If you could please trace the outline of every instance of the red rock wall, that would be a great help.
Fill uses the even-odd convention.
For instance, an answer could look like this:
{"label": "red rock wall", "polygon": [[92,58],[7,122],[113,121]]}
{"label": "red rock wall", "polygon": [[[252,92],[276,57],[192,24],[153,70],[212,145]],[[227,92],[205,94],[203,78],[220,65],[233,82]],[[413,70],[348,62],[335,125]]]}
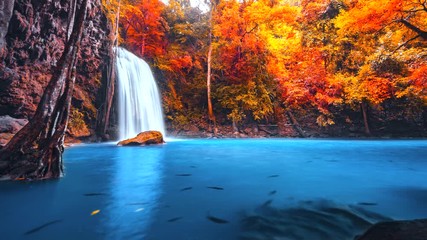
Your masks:
{"label": "red rock wall", "polygon": [[[50,79],[52,68],[60,58],[63,50],[67,27],[69,0],[15,0],[13,11],[6,34],[0,32],[0,36],[5,36],[3,54],[0,50],[0,116],[8,115],[15,118],[30,119],[36,108],[45,86]],[[80,123],[75,125],[71,119],[71,128],[81,126],[81,120],[92,129],[97,111],[96,102],[96,96],[101,83],[101,77],[111,44],[109,38],[110,30],[108,21],[102,11],[100,0],[90,0],[87,22],[85,27],[77,69],[78,73],[73,101],[72,117],[78,115]],[[82,135],[89,135],[87,129]]]}

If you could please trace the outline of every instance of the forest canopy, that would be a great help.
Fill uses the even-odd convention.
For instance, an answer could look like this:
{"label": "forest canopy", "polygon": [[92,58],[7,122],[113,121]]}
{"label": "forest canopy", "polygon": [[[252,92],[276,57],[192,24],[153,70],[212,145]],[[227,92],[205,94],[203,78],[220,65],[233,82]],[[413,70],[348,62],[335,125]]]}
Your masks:
{"label": "forest canopy", "polygon": [[[104,6],[113,23],[118,23],[119,44],[132,51],[150,63],[154,68],[162,91],[165,114],[170,124],[176,128],[197,121],[209,121],[207,113],[207,89],[206,80],[209,66],[210,70],[213,111],[219,124],[272,123],[278,122],[281,114],[287,114],[295,126],[298,119],[315,122],[318,126],[327,128],[337,123],[349,124],[359,119],[366,134],[371,135],[370,122],[376,123],[376,128],[385,127],[384,122],[402,122],[415,125],[424,125],[427,100],[427,1],[419,0],[341,0],[213,0],[204,2],[210,8],[206,11],[192,6],[188,0],[169,0],[167,4],[159,0],[103,0]],[[310,119],[301,119],[309,115]]]}

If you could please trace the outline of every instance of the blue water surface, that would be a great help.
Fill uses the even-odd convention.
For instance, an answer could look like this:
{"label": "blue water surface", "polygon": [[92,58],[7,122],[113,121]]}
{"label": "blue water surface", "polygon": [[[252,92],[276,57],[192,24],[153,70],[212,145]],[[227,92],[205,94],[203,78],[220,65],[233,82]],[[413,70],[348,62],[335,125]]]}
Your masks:
{"label": "blue water surface", "polygon": [[[373,203],[361,207],[394,219],[427,218],[427,140],[306,140],[284,139],[255,139],[231,140],[176,140],[160,146],[132,147],[118,147],[113,144],[85,144],[67,148],[65,152],[65,176],[59,180],[36,182],[0,182],[0,239],[148,239],[152,240],[193,239],[209,240],[214,239],[239,239],[241,213],[252,211],[270,199],[273,207],[281,207],[302,201],[325,199],[341,204]],[[206,217],[213,216],[229,222],[220,225]],[[96,215],[90,215],[94,210],[101,210]]]}

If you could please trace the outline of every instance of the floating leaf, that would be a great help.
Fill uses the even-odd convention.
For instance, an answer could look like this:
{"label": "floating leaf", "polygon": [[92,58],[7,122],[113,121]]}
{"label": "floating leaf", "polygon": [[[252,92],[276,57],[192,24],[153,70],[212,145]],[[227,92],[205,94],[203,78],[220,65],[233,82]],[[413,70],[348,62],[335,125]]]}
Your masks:
{"label": "floating leaf", "polygon": [[91,212],[91,216],[98,214],[100,211],[101,210],[93,210],[95,211]]}

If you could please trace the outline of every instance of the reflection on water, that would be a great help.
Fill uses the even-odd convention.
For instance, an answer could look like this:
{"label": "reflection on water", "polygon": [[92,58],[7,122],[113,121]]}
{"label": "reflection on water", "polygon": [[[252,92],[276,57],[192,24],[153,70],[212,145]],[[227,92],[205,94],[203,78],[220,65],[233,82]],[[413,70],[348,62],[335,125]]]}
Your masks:
{"label": "reflection on water", "polygon": [[[148,223],[152,218],[161,190],[164,151],[163,146],[139,148],[130,148],[118,147],[113,144],[86,144],[66,149],[65,156],[66,176],[58,180],[35,182],[0,182],[0,239],[14,240],[29,239],[71,239],[88,239],[92,240],[103,239],[142,239]],[[100,210],[96,215],[91,215],[95,210]]]}
{"label": "reflection on water", "polygon": [[115,155],[121,160],[115,162],[114,166],[116,170],[113,174],[110,185],[111,187],[110,191],[112,196],[108,200],[106,212],[108,216],[106,222],[108,231],[106,235],[108,239],[127,239],[138,238],[142,239],[145,234],[148,223],[153,216],[153,212],[156,207],[161,189],[162,167],[163,169],[163,152],[161,147],[147,147],[143,153],[137,148],[129,147],[122,147],[117,149]]}
{"label": "reflection on water", "polygon": [[[427,218],[427,158],[427,141],[371,141],[258,139],[254,140],[205,140],[171,141],[161,146],[137,147],[118,147],[113,144],[88,144],[65,149],[66,176],[60,180],[37,182],[0,182],[0,239],[12,240],[17,239],[85,239],[96,240],[101,239],[194,240],[234,240],[240,237],[248,239],[268,239],[276,236],[291,239],[298,239],[302,236],[311,236],[310,240],[322,239],[337,239],[359,233],[348,230],[352,228],[360,230],[383,217],[398,219]],[[98,214],[90,215],[95,210],[100,210]],[[317,199],[328,199],[324,203]]]}

